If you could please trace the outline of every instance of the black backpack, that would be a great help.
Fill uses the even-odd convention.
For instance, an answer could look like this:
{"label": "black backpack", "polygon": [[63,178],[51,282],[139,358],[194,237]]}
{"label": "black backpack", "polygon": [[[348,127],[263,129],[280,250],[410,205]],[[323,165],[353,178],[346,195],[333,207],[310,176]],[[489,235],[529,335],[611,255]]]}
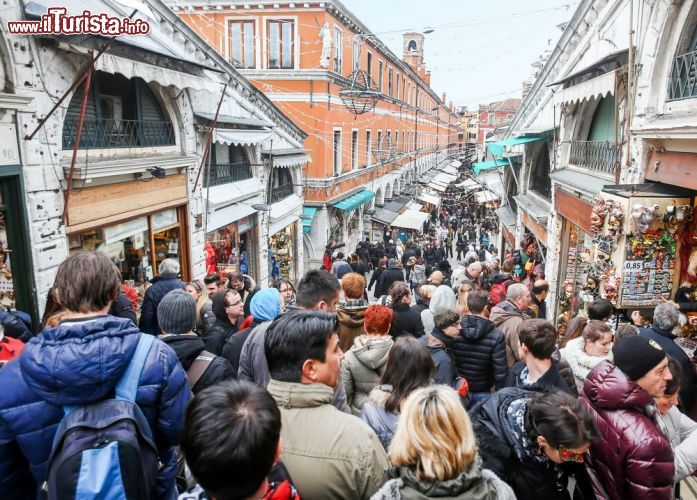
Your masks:
{"label": "black backpack", "polygon": [[155,498],[156,482],[161,465],[148,422],[135,401],[140,376],[148,353],[154,341],[154,336],[141,333],[136,350],[123,376],[116,386],[115,397],[78,407],[64,407],[65,414],[56,432],[51,454],[48,463],[48,480],[43,486],[49,499],[75,499],[92,498],[122,500]]}

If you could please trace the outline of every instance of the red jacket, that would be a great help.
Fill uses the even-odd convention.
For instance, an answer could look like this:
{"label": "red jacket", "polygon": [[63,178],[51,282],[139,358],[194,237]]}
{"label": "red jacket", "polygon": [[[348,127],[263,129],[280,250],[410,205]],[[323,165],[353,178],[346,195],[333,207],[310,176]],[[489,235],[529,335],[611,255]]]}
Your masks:
{"label": "red jacket", "polygon": [[587,463],[595,483],[600,482],[605,494],[596,485],[596,498],[652,500],[671,499],[673,493],[674,459],[671,445],[655,423],[656,413],[653,398],[610,362],[603,362],[588,375],[581,399],[591,412],[603,438],[591,446]]}
{"label": "red jacket", "polygon": [[0,341],[0,361],[8,361],[16,357],[20,354],[24,347],[24,343],[19,340],[6,336],[4,336]]}

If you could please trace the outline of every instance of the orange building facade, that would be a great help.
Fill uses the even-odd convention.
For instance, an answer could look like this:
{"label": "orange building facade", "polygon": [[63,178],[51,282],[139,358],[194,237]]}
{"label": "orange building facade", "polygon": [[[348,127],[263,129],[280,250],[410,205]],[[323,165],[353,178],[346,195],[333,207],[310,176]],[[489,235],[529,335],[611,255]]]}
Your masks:
{"label": "orange building facade", "polygon": [[[352,250],[358,241],[367,238],[374,239],[390,228],[372,220],[371,213],[391,199],[414,200],[419,193],[417,186],[420,175],[443,162],[458,150],[458,118],[430,87],[430,74],[426,71],[423,59],[424,34],[405,33],[402,59],[392,52],[338,1],[312,2],[286,2],[198,1],[181,0],[168,3],[182,19],[230,61],[308,135],[305,144],[311,158],[302,177],[305,213],[303,240],[305,261],[310,268],[319,266],[327,242],[344,243],[346,250]],[[350,77],[359,69],[371,78],[379,95],[374,108],[364,114],[355,114],[347,108],[344,90],[352,88]]]}

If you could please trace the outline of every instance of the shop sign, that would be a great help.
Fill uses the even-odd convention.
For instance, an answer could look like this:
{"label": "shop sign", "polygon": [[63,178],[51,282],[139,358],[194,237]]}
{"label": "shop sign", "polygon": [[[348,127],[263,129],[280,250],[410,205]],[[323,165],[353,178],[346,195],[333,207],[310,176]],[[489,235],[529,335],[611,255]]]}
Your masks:
{"label": "shop sign", "polygon": [[253,218],[250,216],[248,216],[244,218],[239,220],[237,224],[238,224],[238,233],[243,233],[250,229],[253,225]]}
{"label": "shop sign", "polygon": [[528,213],[521,209],[521,220],[524,225],[535,235],[542,245],[547,245],[547,232],[545,228],[544,228],[531,217]]}
{"label": "shop sign", "polygon": [[104,228],[105,243],[109,244],[114,243],[143,232],[148,231],[148,224],[147,217],[141,217],[119,224]]}
{"label": "shop sign", "polygon": [[582,229],[586,232],[591,233],[592,231],[590,225],[592,209],[592,205],[573,195],[557,187],[555,194],[555,211],[574,224]]}
{"label": "shop sign", "polygon": [[14,124],[2,124],[0,127],[0,165],[16,165],[20,163],[19,158],[19,154],[17,138],[15,126]]}

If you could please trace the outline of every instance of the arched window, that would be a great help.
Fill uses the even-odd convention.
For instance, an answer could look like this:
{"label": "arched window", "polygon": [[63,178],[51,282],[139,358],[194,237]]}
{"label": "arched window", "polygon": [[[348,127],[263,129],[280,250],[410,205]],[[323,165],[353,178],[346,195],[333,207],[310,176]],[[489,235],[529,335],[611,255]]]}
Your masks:
{"label": "arched window", "polygon": [[[692,34],[687,38],[684,33],[682,43],[679,43],[671,71],[668,88],[668,100],[676,100],[697,97],[697,23],[693,22]],[[693,10],[692,18],[694,19],[695,15]]]}
{"label": "arched window", "polygon": [[415,52],[417,49],[417,42],[414,40],[410,40],[408,43],[408,51],[411,52]]}
{"label": "arched window", "polygon": [[615,99],[613,95],[609,95],[601,99],[594,113],[590,128],[588,134],[587,140],[595,142],[614,142],[616,138],[615,115]]}
{"label": "arched window", "polygon": [[[173,127],[153,92],[144,80],[137,77],[130,80],[121,75],[113,75],[97,70],[93,75],[86,106],[79,146],[83,149],[155,146],[174,145],[175,140]],[[75,138],[83,95],[84,83],[78,87],[70,102],[64,122],[62,136],[64,149],[74,148]]]}
{"label": "arched window", "polygon": [[210,170],[204,180],[204,185],[215,186],[249,179],[253,176],[250,162],[243,146],[235,145],[223,144],[216,142],[212,150]]}

